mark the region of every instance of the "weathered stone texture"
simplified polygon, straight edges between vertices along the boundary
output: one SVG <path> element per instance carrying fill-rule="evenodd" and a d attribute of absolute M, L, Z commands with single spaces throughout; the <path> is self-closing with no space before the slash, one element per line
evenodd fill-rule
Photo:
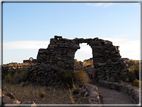
<path fill-rule="evenodd" d="M 108 76 L 111 82 L 112 80 L 113 82 L 113 77 L 116 75 L 126 74 L 128 72 L 127 68 L 125 64 L 121 58 L 119 51 L 119 46 L 113 46 L 112 42 L 107 40 L 103 40 L 98 38 L 90 39 L 92 38 L 85 39 L 81 38 L 69 39 L 62 38 L 61 36 L 56 36 L 53 38 L 51 38 L 50 43 L 47 49 L 39 49 L 39 51 L 37 57 L 37 62 L 40 63 L 44 62 L 42 63 L 53 65 L 57 67 L 59 67 L 65 70 L 69 69 L 70 70 L 74 70 L 74 55 L 78 48 L 79 50 L 80 48 L 79 44 L 82 43 L 87 43 L 92 49 L 93 59 L 93 63 L 95 70 L 95 77 L 96 81 L 101 80 L 99 79 L 106 80 Z M 57 72 L 59 72 L 58 70 Z"/>

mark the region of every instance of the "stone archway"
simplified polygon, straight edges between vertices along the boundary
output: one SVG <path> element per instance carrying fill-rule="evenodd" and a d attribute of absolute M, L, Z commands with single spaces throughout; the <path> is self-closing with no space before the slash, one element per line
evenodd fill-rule
<path fill-rule="evenodd" d="M 77 49 L 80 49 L 79 43 L 87 43 L 92 49 L 93 63 L 96 73 L 95 75 L 96 81 L 100 80 L 106 80 L 108 77 L 110 81 L 113 81 L 114 76 L 120 74 L 126 74 L 128 71 L 126 67 L 124 62 L 121 59 L 121 57 L 118 50 L 119 46 L 113 46 L 112 42 L 110 41 L 97 38 L 93 38 L 93 39 L 90 38 L 86 39 L 80 38 L 70 39 L 62 38 L 62 36 L 53 36 L 55 37 L 50 39 L 50 43 L 46 49 L 39 49 L 37 57 L 37 62 L 39 63 L 43 63 L 48 64 L 52 66 L 57 67 L 59 68 L 57 72 L 59 72 L 63 70 L 74 70 L 74 56 Z"/>

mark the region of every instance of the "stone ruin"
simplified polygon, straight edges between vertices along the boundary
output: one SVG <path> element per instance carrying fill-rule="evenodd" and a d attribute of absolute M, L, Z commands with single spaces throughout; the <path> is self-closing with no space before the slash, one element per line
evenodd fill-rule
<path fill-rule="evenodd" d="M 82 43 L 87 43 L 92 49 L 93 63 L 95 71 L 95 77 L 96 81 L 103 80 L 107 80 L 108 77 L 110 82 L 114 80 L 114 76 L 120 75 L 127 74 L 128 70 L 127 67 L 121 58 L 119 51 L 119 46 L 113 46 L 112 42 L 110 41 L 97 38 L 93 38 L 93 39 L 90 38 L 86 39 L 80 38 L 70 39 L 62 38 L 62 36 L 53 36 L 55 37 L 50 39 L 50 43 L 46 49 L 39 49 L 37 57 L 37 63 L 40 64 L 42 64 L 41 63 L 46 65 L 48 70 L 46 70 L 51 72 L 46 74 L 49 75 L 50 73 L 53 77 L 53 78 L 57 75 L 62 71 L 69 70 L 74 70 L 74 56 L 76 51 L 81 48 L 80 47 L 79 44 Z M 54 82 L 54 80 L 51 81 Z M 46 78 L 47 79 L 48 75 Z"/>
<path fill-rule="evenodd" d="M 34 84 L 40 83 L 38 84 L 50 86 L 51 85 L 56 86 L 63 85 L 61 81 L 58 77 L 58 76 L 62 71 L 71 70 L 73 71 L 74 69 L 74 56 L 76 51 L 81 48 L 80 47 L 79 44 L 82 43 L 86 43 L 92 48 L 94 71 L 95 76 L 94 78 L 97 83 L 100 80 L 107 80 L 109 77 L 109 81 L 114 81 L 114 77 L 116 76 L 123 75 L 127 74 L 129 71 L 127 68 L 126 64 L 124 62 L 121 58 L 119 51 L 119 46 L 113 46 L 112 42 L 110 41 L 97 38 L 90 39 L 92 38 L 85 39 L 81 38 L 69 39 L 63 38 L 60 36 L 53 36 L 55 37 L 50 39 L 50 43 L 46 49 L 39 49 L 37 56 L 37 65 L 31 65 L 28 69 L 27 74 L 25 80 L 27 82 L 36 83 Z"/>

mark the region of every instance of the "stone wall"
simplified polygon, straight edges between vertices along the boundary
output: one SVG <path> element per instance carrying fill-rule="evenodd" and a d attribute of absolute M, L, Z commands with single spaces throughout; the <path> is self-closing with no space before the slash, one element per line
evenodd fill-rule
<path fill-rule="evenodd" d="M 46 49 L 39 49 L 37 57 L 37 63 L 42 63 L 49 64 L 49 65 L 61 68 L 58 72 L 60 72 L 60 70 L 74 70 L 74 56 L 77 49 L 80 49 L 79 43 L 87 43 L 92 49 L 93 59 L 93 63 L 95 70 L 95 77 L 96 81 L 102 80 L 106 80 L 108 77 L 110 81 L 114 81 L 114 76 L 119 75 L 127 74 L 128 70 L 125 64 L 121 58 L 119 51 L 119 46 L 113 46 L 112 42 L 107 40 L 101 40 L 103 39 L 96 38 L 90 39 L 92 38 L 85 39 L 81 38 L 69 39 L 63 38 L 60 36 L 55 36 L 55 37 L 50 39 L 50 43 Z"/>
<path fill-rule="evenodd" d="M 98 83 L 100 83 L 98 84 L 107 88 L 119 91 L 124 93 L 130 96 L 130 97 L 133 101 L 133 103 L 138 104 L 139 102 L 139 88 L 134 86 L 128 85 L 120 84 L 116 82 L 109 82 L 100 80 Z"/>
<path fill-rule="evenodd" d="M 78 45 L 72 40 L 67 39 L 63 39 L 63 38 L 59 36 L 57 37 L 56 35 L 55 37 L 50 39 L 50 44 L 49 44 L 47 49 L 39 49 L 37 57 L 37 62 L 40 63 L 42 62 L 48 64 L 60 67 L 66 70 L 68 69 L 69 70 L 74 70 L 74 55 L 77 50 L 78 49 L 80 48 L 79 45 Z"/>

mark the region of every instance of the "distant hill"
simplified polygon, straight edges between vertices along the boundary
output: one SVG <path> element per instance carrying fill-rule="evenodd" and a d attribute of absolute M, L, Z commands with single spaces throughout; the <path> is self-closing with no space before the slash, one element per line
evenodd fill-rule
<path fill-rule="evenodd" d="M 139 64 L 139 60 L 134 60 L 127 58 L 121 58 L 127 65 L 129 67 L 135 64 Z M 89 65 L 93 66 L 93 58 L 89 58 L 91 59 L 87 59 L 83 61 L 83 66 L 88 66 Z M 142 61 L 140 61 L 140 64 L 142 64 Z"/>

